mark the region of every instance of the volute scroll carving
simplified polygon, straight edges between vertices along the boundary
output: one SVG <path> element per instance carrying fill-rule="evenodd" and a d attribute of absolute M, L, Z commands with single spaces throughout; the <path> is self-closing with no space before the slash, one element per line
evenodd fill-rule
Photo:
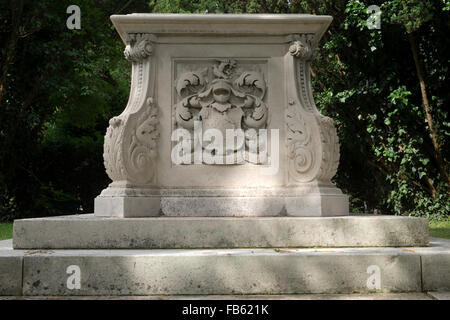
<path fill-rule="evenodd" d="M 339 161 L 339 145 L 337 133 L 332 119 L 321 114 L 315 104 L 312 93 L 310 73 L 310 63 L 315 55 L 315 47 L 314 36 L 307 34 L 292 35 L 286 59 L 286 69 L 289 100 L 286 110 L 286 128 L 287 132 L 286 139 L 288 154 L 289 181 L 291 185 L 318 180 L 328 182 L 336 173 Z"/>
<path fill-rule="evenodd" d="M 127 34 L 127 45 L 124 51 L 125 58 L 132 62 L 132 89 L 126 109 L 119 115 L 110 119 L 104 142 L 104 164 L 108 175 L 114 184 L 137 186 L 145 186 L 152 185 L 154 179 L 155 165 L 157 154 L 157 140 L 159 136 L 157 106 L 148 87 L 152 80 L 151 65 L 150 57 L 153 49 L 150 34 Z"/>
<path fill-rule="evenodd" d="M 302 34 L 300 35 L 293 35 L 292 38 L 293 40 L 290 45 L 289 49 L 289 53 L 299 59 L 306 61 L 310 61 L 314 59 L 316 53 L 314 45 L 314 36 L 307 34 Z"/>
<path fill-rule="evenodd" d="M 126 40 L 127 44 L 124 51 L 124 55 L 126 59 L 133 62 L 137 62 L 150 57 L 153 51 L 152 38 L 151 34 L 139 33 L 135 33 L 131 34 L 127 34 Z"/>

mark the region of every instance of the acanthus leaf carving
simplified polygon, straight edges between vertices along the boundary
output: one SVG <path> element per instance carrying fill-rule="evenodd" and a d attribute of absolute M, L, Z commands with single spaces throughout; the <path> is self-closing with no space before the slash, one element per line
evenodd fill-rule
<path fill-rule="evenodd" d="M 124 176 L 124 171 L 122 157 L 122 153 L 119 147 L 122 144 L 124 127 L 125 118 L 123 119 L 119 117 L 112 117 L 109 122 L 109 126 L 107 129 L 104 139 L 104 152 L 103 154 L 106 171 L 111 180 L 115 181 L 120 180 L 122 176 Z"/>
<path fill-rule="evenodd" d="M 197 93 L 202 91 L 205 87 L 206 83 L 204 76 L 208 69 L 204 69 L 198 72 L 192 72 L 192 71 L 181 74 L 176 84 L 176 90 L 179 96 L 193 95 Z"/>
<path fill-rule="evenodd" d="M 329 180 L 336 174 L 339 164 L 340 150 L 339 142 L 335 126 L 331 118 L 325 116 L 321 116 L 319 121 L 320 127 L 320 133 L 322 145 L 322 160 L 318 176 L 319 180 Z"/>
<path fill-rule="evenodd" d="M 120 184 L 146 186 L 152 184 L 154 176 L 157 151 L 157 139 L 159 135 L 157 107 L 149 91 L 150 75 L 150 56 L 153 49 L 151 41 L 153 35 L 141 33 L 127 34 L 127 45 L 124 52 L 126 58 L 132 62 L 132 89 L 129 101 L 124 111 L 120 115 L 110 119 L 104 142 L 104 164 L 108 175 L 113 181 L 114 185 Z"/>
<path fill-rule="evenodd" d="M 290 181 L 296 183 L 308 182 L 313 180 L 328 181 L 336 174 L 339 161 L 339 145 L 336 130 L 332 119 L 320 114 L 314 102 L 311 85 L 309 63 L 314 57 L 315 53 L 313 36 L 308 34 L 292 35 L 288 55 L 292 56 L 289 61 L 288 72 L 291 76 L 293 81 L 289 88 L 291 93 L 295 98 L 290 98 L 286 113 L 287 140 Z M 313 131 L 318 137 L 314 137 L 309 134 Z"/>
<path fill-rule="evenodd" d="M 107 174 L 114 181 L 125 181 L 132 184 L 139 185 L 146 185 L 151 183 L 154 173 L 154 167 L 157 154 L 157 140 L 159 136 L 157 112 L 157 108 L 152 98 L 148 98 L 144 108 L 140 115 L 128 115 L 115 117 L 110 120 L 110 125 L 105 136 L 104 151 L 104 162 Z"/>
<path fill-rule="evenodd" d="M 313 43 L 314 39 L 314 35 L 308 34 L 299 34 L 301 35 L 295 34 L 297 35 L 293 35 L 293 40 L 289 48 L 289 53 L 293 56 L 301 60 L 308 61 L 314 59 L 316 52 Z"/>
<path fill-rule="evenodd" d="M 310 129 L 305 120 L 296 110 L 294 101 L 290 101 L 286 110 L 285 118 L 286 122 L 287 151 L 289 160 L 289 170 L 290 178 L 294 179 L 294 181 L 303 182 L 309 180 L 308 176 L 304 176 L 304 174 L 311 170 L 314 160 L 314 155 L 311 146 L 311 134 Z"/>
<path fill-rule="evenodd" d="M 250 71 L 245 71 L 235 80 L 235 84 L 237 88 L 244 92 L 248 94 L 255 95 L 262 99 L 265 96 L 266 86 L 263 74 L 258 72 Z"/>
<path fill-rule="evenodd" d="M 147 98 L 147 107 L 143 113 L 138 118 L 131 136 L 131 143 L 128 148 L 129 163 L 130 163 L 127 179 L 137 184 L 147 184 L 152 180 L 155 169 L 154 167 L 157 154 L 157 140 L 159 136 L 158 126 L 157 109 L 152 98 Z"/>
<path fill-rule="evenodd" d="M 151 35 L 143 33 L 135 33 L 131 34 L 127 34 L 127 44 L 124 51 L 124 55 L 126 59 L 130 61 L 137 62 L 147 58 L 152 55 L 153 49 L 151 39 Z"/>

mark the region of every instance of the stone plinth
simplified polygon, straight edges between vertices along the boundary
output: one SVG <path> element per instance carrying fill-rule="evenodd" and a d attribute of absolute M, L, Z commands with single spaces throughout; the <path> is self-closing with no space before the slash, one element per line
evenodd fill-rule
<path fill-rule="evenodd" d="M 243 217 L 239 218 L 225 217 L 171 217 L 139 218 L 106 218 L 89 215 L 16 220 L 14 224 L 14 249 L 21 249 L 148 249 L 207 248 L 255 248 L 298 247 L 407 247 L 428 245 L 428 220 L 420 218 L 387 216 L 308 217 Z"/>
<path fill-rule="evenodd" d="M 107 250 L 13 250 L 9 247 L 3 247 L 0 240 L 0 295 L 51 296 L 74 296 L 167 295 L 203 295 L 262 294 L 266 295 L 314 293 L 328 294 L 333 293 L 413 292 L 450 291 L 450 240 L 432 238 L 428 248 L 345 248 L 233 249 Z M 79 266 L 80 284 L 79 289 L 68 288 L 67 283 L 72 274 L 67 272 L 69 266 Z M 379 278 L 378 286 L 371 280 Z M 184 296 L 189 300 L 196 296 Z M 177 296 L 166 296 L 171 300 Z"/>
<path fill-rule="evenodd" d="M 127 15 L 113 15 L 111 19 L 125 45 L 125 56 L 132 64 L 132 78 L 129 102 L 121 114 L 111 119 L 105 138 L 104 155 L 106 171 L 113 182 L 95 199 L 95 215 L 120 217 L 171 216 L 336 216 L 348 215 L 348 198 L 329 181 L 336 173 L 339 160 L 339 142 L 332 119 L 321 115 L 315 106 L 312 93 L 309 67 L 320 39 L 333 19 L 329 16 L 294 15 L 214 15 L 131 14 Z"/>
<path fill-rule="evenodd" d="M 24 295 L 144 295 L 158 294 L 171 295 L 185 294 L 189 295 L 226 294 L 272 294 L 317 293 L 370 292 L 367 286 L 368 273 L 367 268 L 372 265 L 376 265 L 383 270 L 383 291 L 404 292 L 421 292 L 420 269 L 420 256 L 385 252 L 374 254 L 369 250 L 356 254 L 352 252 L 312 252 L 307 250 L 278 252 L 271 249 L 242 249 L 226 250 L 213 250 L 151 250 L 147 251 L 129 250 L 125 252 L 121 250 L 108 251 L 104 250 L 95 250 L 91 252 L 75 251 L 37 254 L 31 257 L 25 257 L 23 291 Z M 65 270 L 68 265 L 79 265 L 82 273 L 80 290 L 70 290 L 66 287 L 67 277 Z"/>

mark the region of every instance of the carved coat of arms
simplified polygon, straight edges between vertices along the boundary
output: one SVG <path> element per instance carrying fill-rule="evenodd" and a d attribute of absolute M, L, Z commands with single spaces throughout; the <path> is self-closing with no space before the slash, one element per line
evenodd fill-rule
<path fill-rule="evenodd" d="M 175 121 L 179 128 L 183 128 L 192 132 L 196 121 L 201 122 L 203 133 L 210 129 L 215 129 L 220 131 L 225 138 L 227 129 L 249 131 L 255 132 L 266 127 L 268 115 L 268 108 L 263 101 L 266 91 L 266 85 L 263 73 L 259 70 L 246 70 L 236 67 L 237 61 L 230 59 L 217 60 L 214 65 L 199 70 L 183 72 L 176 80 L 176 91 L 180 101 L 174 105 L 175 113 Z M 241 147 L 248 148 L 248 135 L 245 135 L 245 144 Z M 241 148 L 237 144 L 235 148 Z"/>

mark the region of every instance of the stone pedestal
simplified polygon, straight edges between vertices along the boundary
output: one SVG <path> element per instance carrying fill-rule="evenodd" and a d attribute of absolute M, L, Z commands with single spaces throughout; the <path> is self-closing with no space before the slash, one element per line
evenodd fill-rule
<path fill-rule="evenodd" d="M 333 121 L 318 112 L 312 97 L 309 65 L 319 40 L 331 21 L 330 16 L 292 15 L 169 15 L 134 14 L 110 17 L 126 45 L 125 57 L 132 62 L 132 82 L 129 102 L 122 114 L 111 119 L 105 138 L 104 153 L 105 167 L 112 182 L 95 200 L 95 213 L 87 215 L 15 220 L 13 248 L 0 246 L 0 295 L 147 295 L 339 293 L 394 291 L 444 290 L 449 289 L 450 243 L 435 243 L 428 247 L 428 220 L 419 218 L 376 216 L 349 216 L 347 197 L 329 181 L 338 170 L 339 144 Z"/>
<path fill-rule="evenodd" d="M 337 169 L 339 158 L 339 144 L 333 120 L 318 113 L 312 96 L 309 65 L 314 56 L 316 46 L 333 18 L 326 16 L 300 15 L 176 15 L 132 14 L 110 17 L 125 44 L 125 57 L 132 62 L 132 82 L 129 102 L 122 114 L 112 118 L 105 137 L 104 156 L 107 173 L 113 181 L 95 200 L 95 215 L 120 217 L 169 216 L 336 216 L 348 215 L 348 197 L 330 182 Z"/>

